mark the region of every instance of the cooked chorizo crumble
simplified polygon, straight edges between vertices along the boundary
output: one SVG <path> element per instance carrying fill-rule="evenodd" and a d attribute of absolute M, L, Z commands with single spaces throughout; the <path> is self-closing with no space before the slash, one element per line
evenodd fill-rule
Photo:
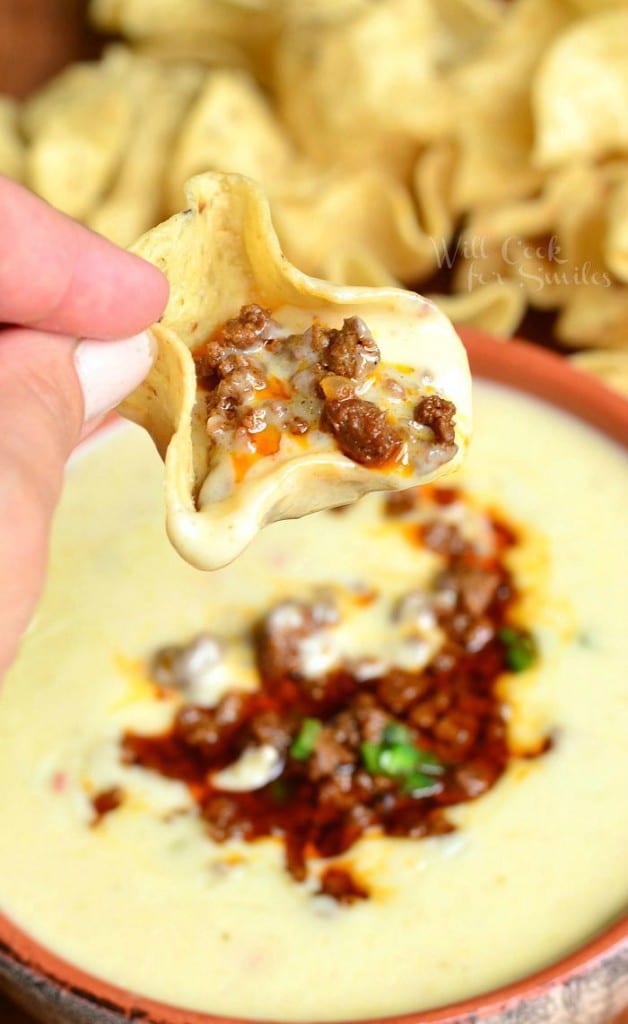
<path fill-rule="evenodd" d="M 233 839 L 248 841 L 273 836 L 283 840 L 287 870 L 300 882 L 308 876 L 308 861 L 342 856 L 365 833 L 417 838 L 448 833 L 454 828 L 446 809 L 484 795 L 499 779 L 512 757 L 507 730 L 508 708 L 499 697 L 497 683 L 504 673 L 525 671 L 538 658 L 534 637 L 516 623 L 517 588 L 506 559 L 518 542 L 517 532 L 496 514 L 475 506 L 460 489 L 431 486 L 382 499 L 382 514 L 412 543 L 431 551 L 435 568 L 427 584 L 390 599 L 371 589 L 352 593 L 354 615 L 382 612 L 394 641 L 381 655 L 345 653 L 338 639 L 343 622 L 343 599 L 330 587 L 307 598 L 284 600 L 269 609 L 251 631 L 248 641 L 255 649 L 259 687 L 251 693 L 228 688 L 214 703 L 189 698 L 190 679 L 220 662 L 225 653 L 220 640 L 206 633 L 187 644 L 157 650 L 149 667 L 155 683 L 180 695 L 170 731 L 156 737 L 127 732 L 123 740 L 123 761 L 188 784 L 210 837 L 220 843 Z M 331 862 L 320 877 L 320 892 L 346 904 L 367 898 L 368 892 L 343 863 Z"/>
<path fill-rule="evenodd" d="M 261 457 L 276 454 L 281 449 L 286 456 L 335 447 L 356 463 L 373 468 L 435 469 L 455 456 L 454 404 L 437 394 L 428 394 L 419 370 L 383 364 L 378 346 L 365 322 L 357 316 L 347 317 L 338 329 L 326 326 L 316 319 L 303 334 L 294 334 L 272 319 L 271 313 L 257 305 L 244 306 L 237 317 L 228 321 L 194 352 L 199 393 L 197 412 L 205 426 L 213 456 L 220 452 L 231 461 L 232 481 L 238 483 Z"/>

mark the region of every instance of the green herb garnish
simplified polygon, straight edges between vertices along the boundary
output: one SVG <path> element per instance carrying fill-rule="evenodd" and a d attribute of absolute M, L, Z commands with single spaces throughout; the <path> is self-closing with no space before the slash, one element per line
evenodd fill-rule
<path fill-rule="evenodd" d="M 507 667 L 514 672 L 523 672 L 535 664 L 539 656 L 538 646 L 534 637 L 530 632 L 512 627 L 504 627 L 498 631 L 498 637 L 505 649 L 505 658 Z"/>
<path fill-rule="evenodd" d="M 438 792 L 440 788 L 440 784 L 437 778 L 433 775 L 424 774 L 423 772 L 418 771 L 412 773 L 404 779 L 403 789 L 406 794 L 413 795 L 419 795 L 423 797 L 431 796 Z"/>
<path fill-rule="evenodd" d="M 361 744 L 361 754 L 363 765 L 370 774 L 382 774 L 395 779 L 404 780 L 404 791 L 415 792 L 429 788 L 438 787 L 435 777 L 443 773 L 444 767 L 434 755 L 416 746 L 411 731 L 405 726 L 399 723 L 390 723 L 383 732 L 381 743 L 365 742 Z"/>
<path fill-rule="evenodd" d="M 405 743 L 384 747 L 380 753 L 379 762 L 381 772 L 391 777 L 407 776 L 420 766 L 421 759 L 421 751 L 415 746 Z"/>
<path fill-rule="evenodd" d="M 391 722 L 385 726 L 382 736 L 382 740 L 385 745 L 392 746 L 399 744 L 413 744 L 413 736 L 411 730 L 401 723 Z"/>
<path fill-rule="evenodd" d="M 381 772 L 380 763 L 380 757 L 383 749 L 383 745 L 378 743 L 366 741 L 361 744 L 360 749 L 363 765 L 370 774 L 376 774 Z"/>
<path fill-rule="evenodd" d="M 293 758 L 300 761 L 305 761 L 310 757 L 314 750 L 318 736 L 324 726 L 320 720 L 313 718 L 305 718 L 301 725 L 300 730 L 290 748 L 290 753 Z"/>

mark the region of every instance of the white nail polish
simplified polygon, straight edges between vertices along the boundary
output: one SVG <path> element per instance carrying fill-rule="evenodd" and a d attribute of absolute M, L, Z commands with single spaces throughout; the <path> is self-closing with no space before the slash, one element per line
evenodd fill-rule
<path fill-rule="evenodd" d="M 75 363 L 84 398 L 84 418 L 86 422 L 112 409 L 136 387 L 141 383 L 148 373 L 154 360 L 155 343 L 148 331 L 128 339 L 112 341 L 102 341 L 82 340 L 76 348 Z"/>

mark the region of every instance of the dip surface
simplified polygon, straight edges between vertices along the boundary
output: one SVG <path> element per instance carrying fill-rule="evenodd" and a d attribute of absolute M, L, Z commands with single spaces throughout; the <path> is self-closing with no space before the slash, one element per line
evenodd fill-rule
<path fill-rule="evenodd" d="M 571 418 L 510 390 L 480 383 L 476 390 L 476 433 L 467 465 L 454 481 L 502 510 L 523 529 L 524 538 L 511 569 L 524 593 L 522 613 L 542 646 L 539 667 L 504 684 L 512 709 L 512 736 L 531 743 L 551 731 L 554 748 L 538 760 L 515 760 L 489 794 L 450 812 L 458 831 L 424 840 L 365 838 L 344 855 L 372 896 L 347 908 L 317 897 L 285 873 L 279 842 L 213 845 L 188 809 L 190 801 L 184 785 L 117 762 L 121 730 L 160 731 L 170 718 L 167 702 L 156 700 L 141 661 L 164 643 L 185 641 L 206 628 L 235 635 L 281 597 L 300 597 L 317 584 L 361 584 L 402 594 L 422 574 L 426 555 L 381 515 L 382 497 L 373 495 L 342 515 L 326 513 L 269 527 L 233 565 L 209 575 L 194 571 L 171 550 L 161 526 L 160 461 L 142 432 L 127 428 L 96 444 L 73 465 L 55 530 L 51 571 L 45 598 L 0 697 L 0 901 L 3 912 L 55 953 L 118 985 L 176 1005 L 231 1015 L 288 1020 L 358 1018 L 437 1006 L 496 987 L 546 965 L 588 939 L 620 912 L 627 899 L 628 817 L 626 810 L 628 695 L 622 554 L 628 549 L 628 482 L 624 457 L 617 447 Z M 128 781 L 132 797 L 92 829 L 90 795 Z M 241 663 L 242 684 L 251 683 L 251 668 Z"/>

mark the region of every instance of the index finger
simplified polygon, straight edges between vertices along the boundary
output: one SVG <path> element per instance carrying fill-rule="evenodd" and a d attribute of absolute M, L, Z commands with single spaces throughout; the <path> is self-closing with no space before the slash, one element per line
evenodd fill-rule
<path fill-rule="evenodd" d="M 18 184 L 0 175 L 0 322 L 22 325 L 70 335 L 104 339 L 122 338 L 138 333 L 159 318 L 167 301 L 168 283 L 159 270 L 140 258 L 121 249 L 62 214 Z"/>

